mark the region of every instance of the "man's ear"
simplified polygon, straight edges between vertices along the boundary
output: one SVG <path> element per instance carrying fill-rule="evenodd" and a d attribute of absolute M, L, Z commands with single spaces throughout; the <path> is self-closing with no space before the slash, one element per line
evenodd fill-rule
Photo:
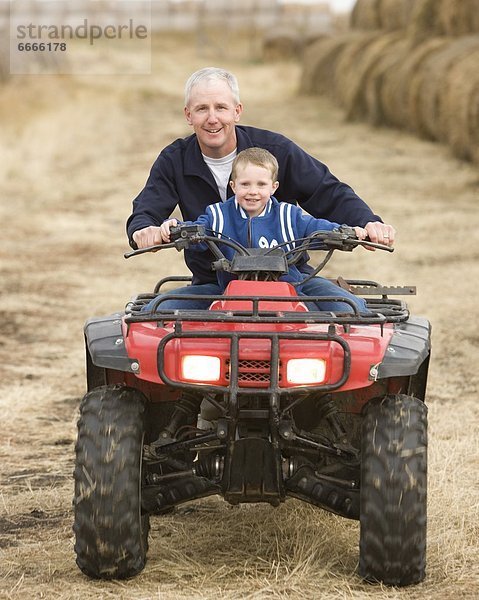
<path fill-rule="evenodd" d="M 187 122 L 191 127 L 192 123 L 191 116 L 191 112 L 189 108 L 186 105 L 184 108 L 184 114 Z"/>
<path fill-rule="evenodd" d="M 239 122 L 241 115 L 243 111 L 243 105 L 240 103 L 236 105 L 235 110 L 235 119 L 234 117 L 235 122 Z"/>

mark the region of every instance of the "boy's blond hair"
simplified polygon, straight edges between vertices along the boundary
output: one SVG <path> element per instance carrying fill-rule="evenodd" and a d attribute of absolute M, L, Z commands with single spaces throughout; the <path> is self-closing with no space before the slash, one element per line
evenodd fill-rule
<path fill-rule="evenodd" d="M 252 164 L 270 170 L 272 177 L 272 181 L 275 182 L 278 177 L 279 167 L 277 159 L 268 151 L 262 148 L 253 147 L 244 150 L 239 153 L 234 160 L 232 166 L 232 172 L 231 177 L 233 181 L 236 179 L 238 167 L 243 167 L 248 164 Z"/>

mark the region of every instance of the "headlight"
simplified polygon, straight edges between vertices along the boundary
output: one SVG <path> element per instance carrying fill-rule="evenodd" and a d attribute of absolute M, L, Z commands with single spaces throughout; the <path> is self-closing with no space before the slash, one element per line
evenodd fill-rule
<path fill-rule="evenodd" d="M 287 364 L 287 370 L 286 374 L 287 380 L 290 384 L 302 385 L 309 384 L 319 384 L 324 381 L 326 374 L 326 362 L 321 359 L 290 359 Z"/>
<path fill-rule="evenodd" d="M 212 356 L 196 355 L 185 355 L 182 360 L 182 378 L 187 380 L 201 382 L 216 382 L 220 379 L 221 367 L 221 363 L 220 358 Z"/>

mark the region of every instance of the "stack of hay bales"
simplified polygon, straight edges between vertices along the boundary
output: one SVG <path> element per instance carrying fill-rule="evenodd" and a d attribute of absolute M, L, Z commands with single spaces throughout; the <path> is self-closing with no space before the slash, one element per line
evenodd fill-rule
<path fill-rule="evenodd" d="M 301 87 L 303 92 L 329 95 L 344 108 L 349 119 L 364 119 L 375 125 L 389 125 L 410 130 L 428 138 L 448 143 L 458 157 L 479 162 L 479 0 L 357 0 L 351 16 L 351 31 L 336 37 L 319 40 L 304 53 Z"/>
<path fill-rule="evenodd" d="M 263 61 L 294 60 L 300 60 L 303 53 L 311 44 L 318 40 L 329 36 L 328 34 L 316 32 L 308 34 L 300 34 L 293 29 L 277 28 L 272 31 L 269 31 L 264 34 L 261 41 L 262 47 L 262 55 L 261 57 Z"/>
<path fill-rule="evenodd" d="M 277 29 L 272 32 L 266 32 L 262 41 L 262 56 L 263 60 L 270 61 L 292 59 L 298 59 L 301 55 L 303 48 L 303 44 L 301 38 L 294 30 Z"/>

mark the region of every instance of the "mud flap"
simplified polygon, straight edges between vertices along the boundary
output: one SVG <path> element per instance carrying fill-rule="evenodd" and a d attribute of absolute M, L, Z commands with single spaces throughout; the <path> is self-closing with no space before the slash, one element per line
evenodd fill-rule
<path fill-rule="evenodd" d="M 137 361 L 129 357 L 126 350 L 123 336 L 122 327 L 121 314 L 117 313 L 106 317 L 89 319 L 85 325 L 84 330 L 87 348 L 93 365 L 125 372 L 135 372 L 130 365 Z"/>

